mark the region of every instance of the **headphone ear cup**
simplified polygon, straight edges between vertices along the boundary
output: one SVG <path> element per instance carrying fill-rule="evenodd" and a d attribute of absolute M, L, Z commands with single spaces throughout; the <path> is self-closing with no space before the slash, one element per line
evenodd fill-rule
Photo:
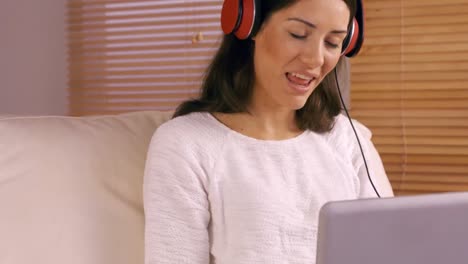
<path fill-rule="evenodd" d="M 235 36 L 240 39 L 245 39 L 249 38 L 252 34 L 255 24 L 257 16 L 258 17 L 256 13 L 257 7 L 257 3 L 260 1 L 250 0 L 242 0 L 242 18 L 241 18 L 239 26 L 235 33 Z"/>
<path fill-rule="evenodd" d="M 221 16 L 221 27 L 225 35 L 230 34 L 236 31 L 239 26 L 242 16 L 242 0 L 225 0 L 222 7 Z"/>
<path fill-rule="evenodd" d="M 352 57 L 356 56 L 359 52 L 362 46 L 364 41 L 365 21 L 364 15 L 363 0 L 356 0 L 356 14 L 353 20 L 352 28 L 347 37 L 343 43 L 343 50 L 342 54 L 348 57 Z"/>
<path fill-rule="evenodd" d="M 221 16 L 221 25 L 224 33 L 229 34 L 233 33 L 237 38 L 242 39 L 246 39 L 250 37 L 255 33 L 259 26 L 260 22 L 260 0 L 225 0 L 223 4 Z"/>
<path fill-rule="evenodd" d="M 350 57 L 350 52 L 354 50 L 358 41 L 359 31 L 360 31 L 358 23 L 354 17 L 352 25 L 348 33 L 348 34 L 343 42 L 342 55 L 344 55 Z"/>

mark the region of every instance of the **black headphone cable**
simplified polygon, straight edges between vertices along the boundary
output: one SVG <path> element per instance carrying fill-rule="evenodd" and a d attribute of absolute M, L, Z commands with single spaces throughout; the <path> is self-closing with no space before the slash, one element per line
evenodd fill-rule
<path fill-rule="evenodd" d="M 337 71 L 336 66 L 334 70 L 335 75 L 335 79 L 340 99 L 343 107 L 350 123 L 357 140 L 362 156 L 367 174 L 367 175 L 374 190 L 378 197 L 381 198 L 381 197 L 374 184 L 370 175 L 370 174 L 366 160 L 362 146 L 357 132 L 355 128 L 351 118 L 344 101 L 339 84 Z"/>

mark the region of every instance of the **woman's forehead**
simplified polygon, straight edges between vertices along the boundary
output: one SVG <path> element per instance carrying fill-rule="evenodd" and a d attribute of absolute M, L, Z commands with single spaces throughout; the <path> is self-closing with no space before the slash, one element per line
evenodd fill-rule
<path fill-rule="evenodd" d="M 284 21 L 290 20 L 290 18 L 299 18 L 302 20 L 308 21 L 314 25 L 323 24 L 331 25 L 337 27 L 344 25 L 347 26 L 349 21 L 350 11 L 348 6 L 344 0 L 300 0 L 290 6 L 277 11 L 272 17 L 272 18 Z"/>

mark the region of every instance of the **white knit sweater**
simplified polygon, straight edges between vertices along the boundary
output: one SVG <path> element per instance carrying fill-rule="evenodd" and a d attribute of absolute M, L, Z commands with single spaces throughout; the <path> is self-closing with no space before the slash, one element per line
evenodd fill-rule
<path fill-rule="evenodd" d="M 257 140 L 238 133 L 225 126 L 208 113 L 194 113 L 168 121 L 158 128 L 150 144 L 144 178 L 144 203 L 146 224 L 145 233 L 145 264 L 209 264 L 315 264 L 318 215 L 320 207 L 327 201 L 376 196 L 367 177 L 358 145 L 348 120 L 343 116 L 337 116 L 332 132 L 321 134 L 308 131 L 294 138 L 280 141 Z M 370 140 L 370 132 L 361 125 L 357 126 L 373 178 L 386 178 L 380 159 Z"/>

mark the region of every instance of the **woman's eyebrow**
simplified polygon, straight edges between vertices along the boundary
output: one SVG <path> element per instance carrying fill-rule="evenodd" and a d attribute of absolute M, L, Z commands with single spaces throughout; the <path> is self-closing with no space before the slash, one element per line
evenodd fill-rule
<path fill-rule="evenodd" d="M 313 28 L 317 28 L 318 27 L 314 24 L 310 22 L 300 18 L 294 17 L 286 19 L 289 21 L 295 21 L 300 22 L 308 26 L 309 27 Z M 349 32 L 346 30 L 334 30 L 330 32 L 336 34 L 346 34 Z"/>

